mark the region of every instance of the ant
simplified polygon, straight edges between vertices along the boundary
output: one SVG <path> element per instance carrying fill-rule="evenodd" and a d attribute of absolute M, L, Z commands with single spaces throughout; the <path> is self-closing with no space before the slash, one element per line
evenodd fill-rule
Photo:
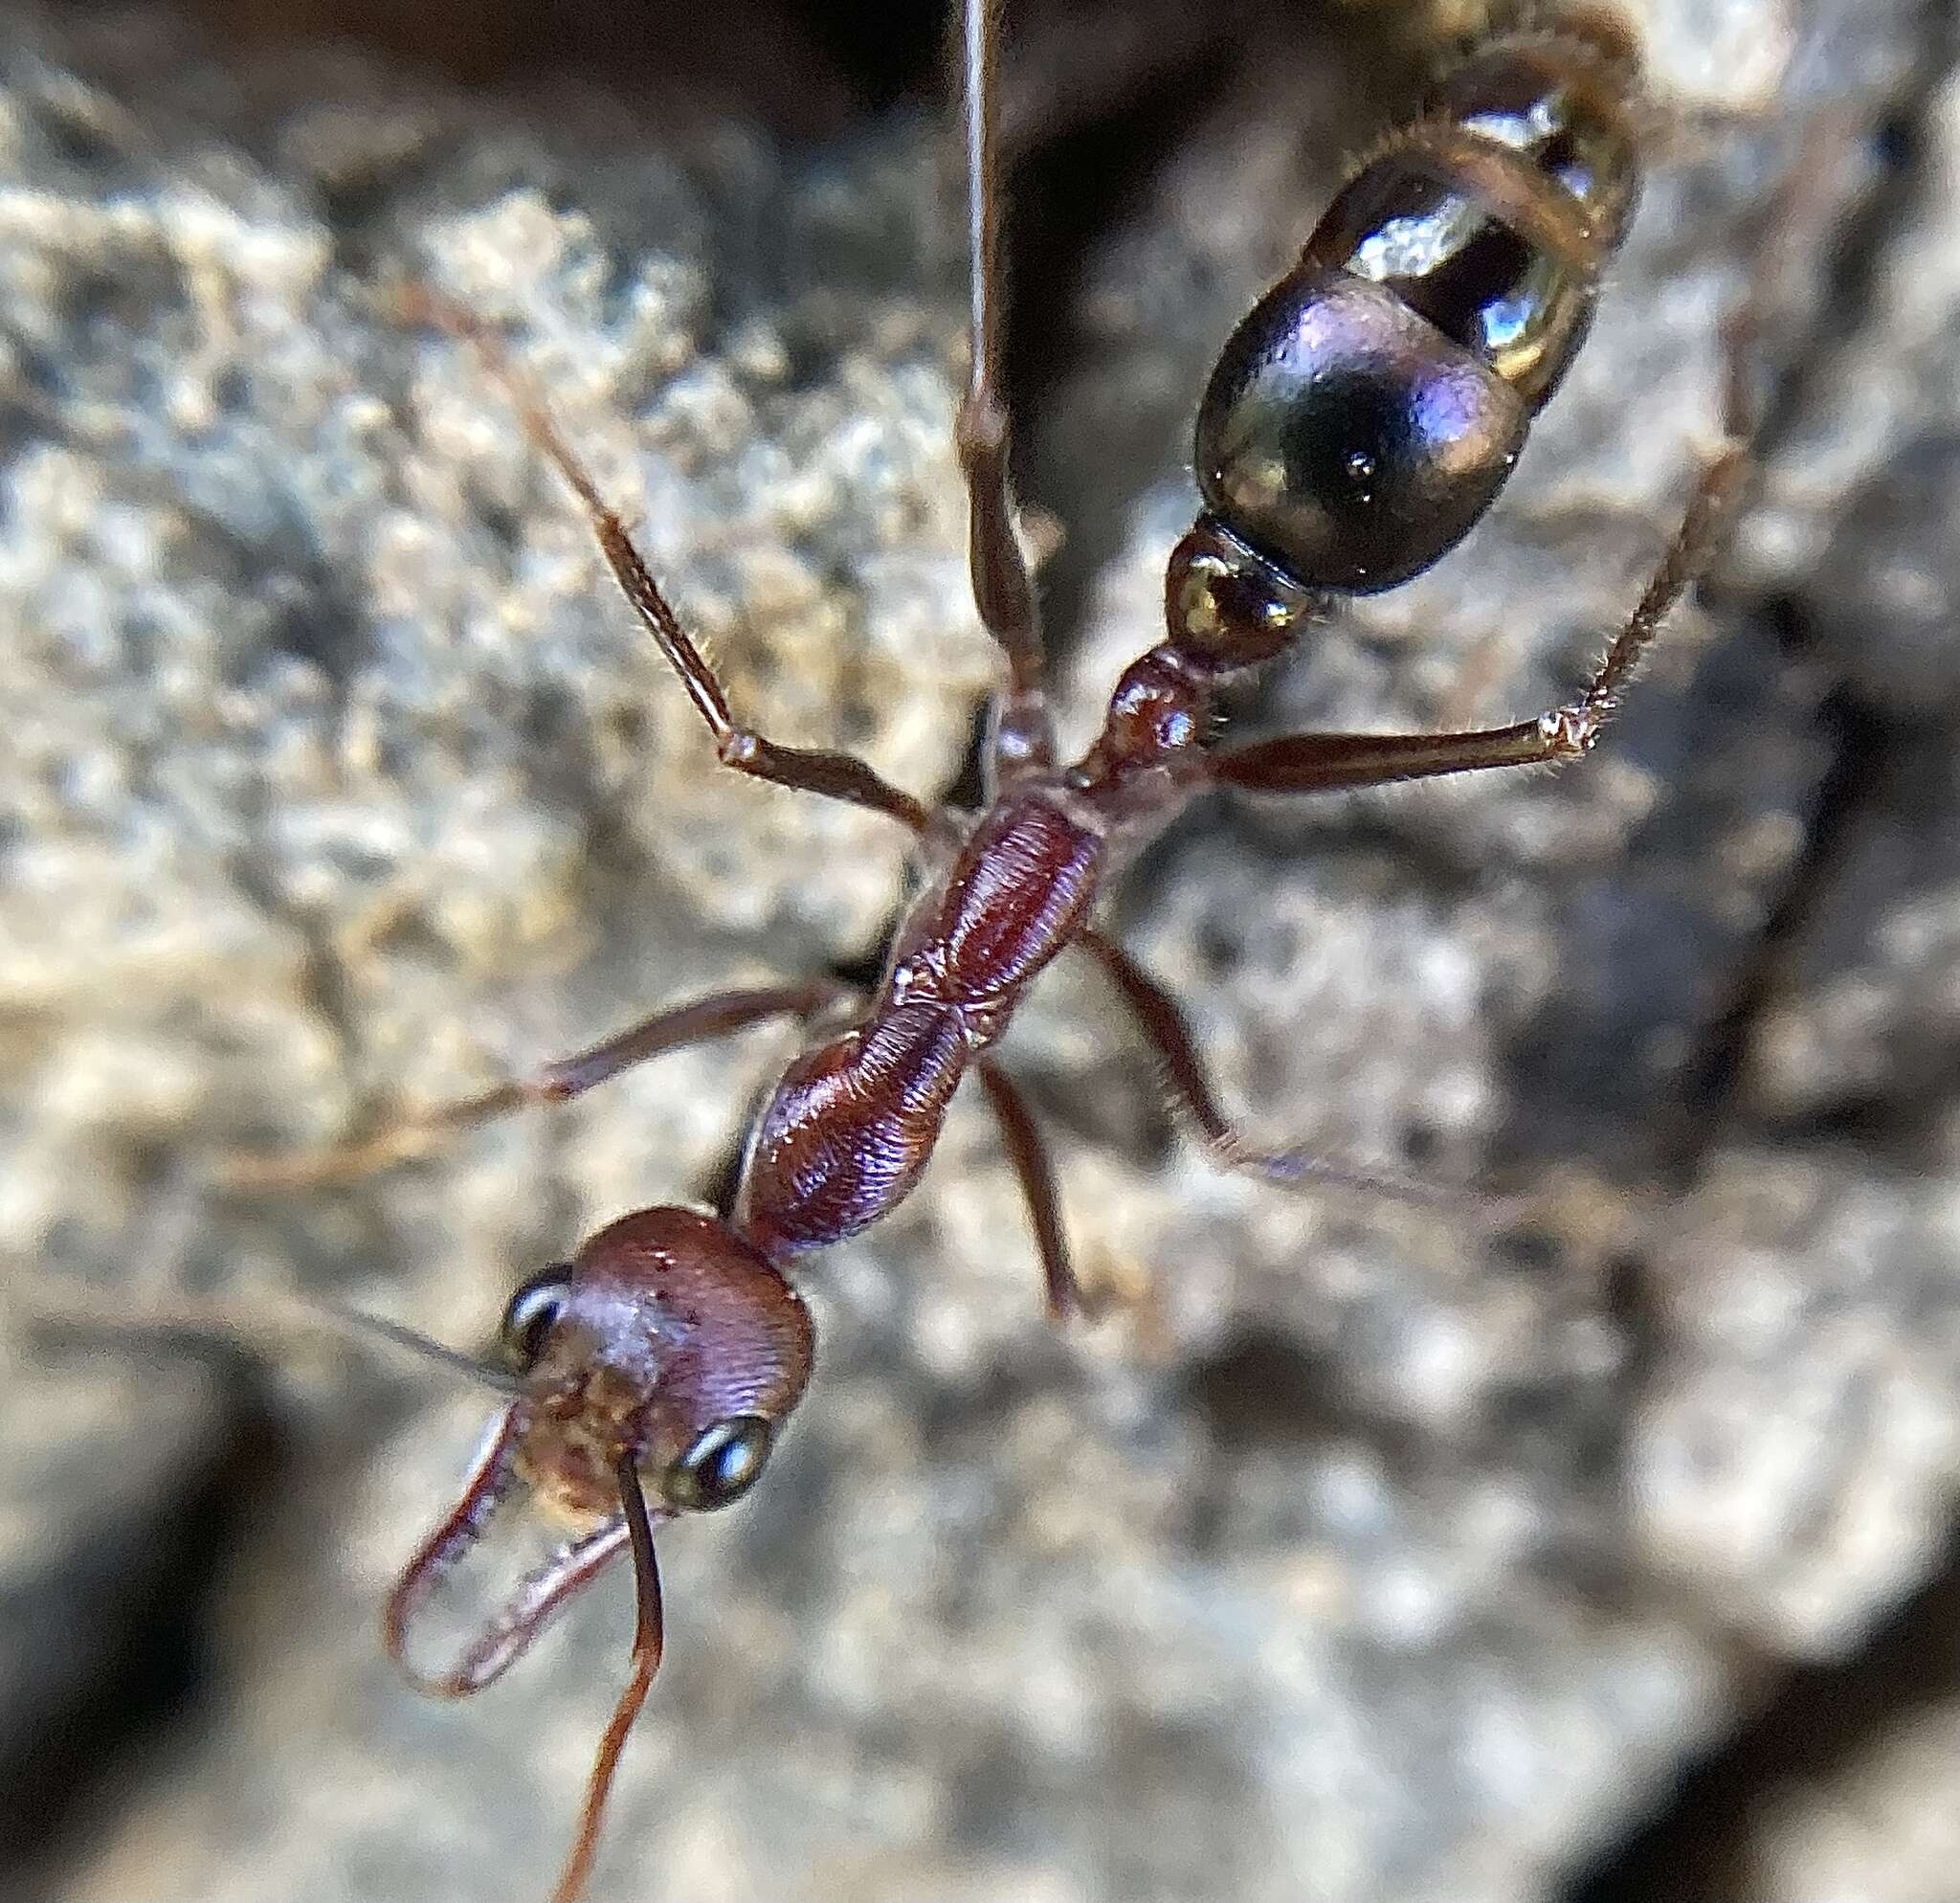
<path fill-rule="evenodd" d="M 786 747 L 747 728 L 543 401 L 477 320 L 420 288 L 403 294 L 410 313 L 469 342 L 508 394 L 528 437 L 571 490 L 621 591 L 692 701 L 723 764 L 755 778 L 877 811 L 910 832 L 926 869 L 871 996 L 835 1025 L 852 994 L 829 979 L 722 992 L 666 1010 L 523 1081 L 449 1106 L 326 1160 L 361 1170 L 405 1153 L 415 1138 L 577 1095 L 658 1054 L 778 1018 L 825 1029 L 781 1076 L 755 1119 L 727 1213 L 667 1205 L 626 1214 L 516 1289 L 501 1323 L 508 1369 L 484 1366 L 381 1323 L 380 1332 L 425 1346 L 506 1395 L 455 1505 L 407 1563 L 384 1612 L 386 1648 L 421 1690 L 461 1697 L 496 1680 L 569 1599 L 630 1552 L 637 1612 L 628 1679 L 601 1738 L 554 1903 L 585 1893 L 620 1751 L 658 1668 L 663 1627 L 654 1528 L 740 1499 L 758 1480 L 812 1373 L 813 1321 L 791 1278 L 803 1257 L 880 1221 L 918 1182 L 961 1080 L 975 1072 L 1027 1203 L 1053 1315 L 1082 1312 L 1047 1151 L 1027 1100 L 992 1053 L 1027 987 L 1070 946 L 1095 958 L 1162 1066 L 1170 1099 L 1226 1166 L 1281 1184 L 1358 1179 L 1300 1149 L 1256 1150 L 1222 1113 L 1176 1001 L 1093 921 L 1098 890 L 1129 844 L 1211 787 L 1284 795 L 1577 759 L 1593 746 L 1663 622 L 1710 558 L 1746 473 L 1733 389 L 1725 444 L 1704 467 L 1661 562 L 1577 699 L 1504 728 L 1440 733 L 1298 735 L 1218 745 L 1215 707 L 1224 683 L 1285 654 L 1348 596 L 1394 588 L 1442 558 L 1487 510 L 1585 336 L 1604 267 L 1623 238 L 1637 192 L 1637 52 L 1619 24 L 1591 11 L 1501 34 L 1446 74 L 1421 113 L 1354 168 L 1300 255 L 1230 336 L 1196 414 L 1194 460 L 1202 508 L 1168 559 L 1164 635 L 1121 675 L 1099 735 L 1073 764 L 1057 754 L 1034 581 L 1016 525 L 1000 369 L 999 0 L 964 0 L 962 60 L 970 254 L 970 369 L 956 434 L 969 502 L 969 565 L 976 614 L 1007 663 L 986 723 L 978 810 L 933 810 L 850 753 Z M 531 1575 L 447 1670 L 424 1672 L 405 1656 L 414 1618 L 521 1481 L 579 1533 Z M 321 1158 L 262 1159 L 261 1181 L 304 1174 Z"/>

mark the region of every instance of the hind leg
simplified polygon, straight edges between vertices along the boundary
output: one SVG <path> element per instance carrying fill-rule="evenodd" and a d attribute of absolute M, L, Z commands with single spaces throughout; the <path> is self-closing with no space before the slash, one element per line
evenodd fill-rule
<path fill-rule="evenodd" d="M 775 1017 L 807 1019 L 852 993 L 836 980 L 822 978 L 797 983 L 715 993 L 658 1013 L 585 1050 L 546 1063 L 530 1077 L 509 1080 L 477 1095 L 434 1107 L 368 1136 L 345 1143 L 281 1154 L 236 1153 L 224 1158 L 216 1174 L 225 1185 L 244 1189 L 278 1189 L 348 1180 L 426 1153 L 448 1134 L 489 1122 L 527 1105 L 563 1103 L 652 1058 L 676 1049 L 733 1034 Z"/>

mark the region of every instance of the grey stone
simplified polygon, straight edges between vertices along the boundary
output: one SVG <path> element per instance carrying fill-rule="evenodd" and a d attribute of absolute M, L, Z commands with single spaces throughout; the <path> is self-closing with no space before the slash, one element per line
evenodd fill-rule
<path fill-rule="evenodd" d="M 1625 1481 L 1644 1549 L 1652 1560 L 1774 1654 L 1809 1660 L 1843 1656 L 1882 1610 L 1924 1578 L 1943 1548 L 1960 1428 L 1951 1367 L 1960 1346 L 1960 1293 L 1952 1270 L 1960 1246 L 1960 1196 L 1951 1182 L 1886 1173 L 1854 1153 L 1726 1149 L 1706 1158 L 1699 1189 L 1673 1211 L 1674 1232 L 1656 1255 L 1654 1368 L 1631 1434 Z"/>
<path fill-rule="evenodd" d="M 234 1502 L 253 1497 L 252 1480 L 268 1472 L 265 1418 L 234 1355 L 171 1350 L 143 1332 L 63 1339 L 43 1330 L 17 1342 L 11 1332 L 0 1351 L 0 1441 L 8 1455 L 0 1482 L 0 1777 L 10 1800 L 0 1829 L 0 1858 L 12 1865 L 36 1842 L 39 1817 L 54 1808 L 70 1781 L 99 1767 L 129 1707 L 132 1685 L 162 1686 L 194 1671 L 198 1606 Z"/>
<path fill-rule="evenodd" d="M 6 466 L 0 575 L 11 624 L 0 897 L 2 1238 L 25 1306 L 230 1306 L 289 1377 L 300 1463 L 246 1537 L 218 1609 L 221 1681 L 137 1797 L 100 1822 L 63 1893 L 90 1899 L 537 1896 L 551 1881 L 628 1636 L 623 1580 L 598 1590 L 499 1689 L 455 1708 L 417 1701 L 379 1656 L 374 1608 L 457 1481 L 482 1402 L 255 1320 L 281 1290 L 328 1289 L 466 1346 L 483 1340 L 511 1284 L 621 1209 L 702 1189 L 786 1040 L 674 1055 L 564 1110 L 483 1129 L 415 1167 L 283 1198 L 213 1188 L 225 1150 L 314 1143 L 575 1047 L 668 998 L 866 950 L 901 891 L 901 854 L 879 820 L 735 782 L 608 586 L 582 526 L 466 351 L 399 321 L 390 273 L 422 274 L 504 328 L 760 726 L 804 745 L 845 740 L 921 792 L 951 779 L 994 664 L 968 606 L 950 427 L 961 313 L 955 233 L 935 129 L 897 119 L 813 158 L 725 126 L 655 145 L 594 103 L 525 121 L 348 64 L 218 77 L 155 19 L 77 46 L 13 33 L 0 126 Z M 1596 760 L 1568 775 L 1281 805 L 1200 807 L 1144 853 L 1111 908 L 1125 938 L 1183 997 L 1228 1102 L 1258 1131 L 1366 1164 L 1515 1187 L 1554 1246 L 1541 1262 L 1459 1207 L 1261 1189 L 1169 1142 L 1133 1040 L 1089 974 L 1065 966 L 1031 1003 L 1010 1047 L 1054 1131 L 1080 1261 L 1115 1313 L 1062 1339 L 1044 1328 L 1023 1213 L 986 1119 L 963 1107 L 920 1197 L 809 1275 L 823 1350 L 814 1390 L 751 1502 L 662 1537 L 670 1657 L 628 1757 L 594 1897 L 1512 1899 L 1548 1894 L 1738 1715 L 1737 1659 L 1840 1652 L 1925 1569 L 1953 1485 L 1952 1192 L 1826 1127 L 1835 1058 L 1784 1088 L 1771 1135 L 1751 1052 L 1763 968 L 1832 788 L 1831 656 L 1791 658 L 1766 596 L 1821 621 L 1853 554 L 1812 559 L 1889 464 L 1880 444 L 1837 486 L 1795 482 L 1796 429 L 1769 445 L 1771 524 L 1674 637 Z M 1639 589 L 1719 416 L 1721 333 L 1790 152 L 1762 57 L 1816 32 L 1803 97 L 1869 120 L 1927 52 L 1912 15 L 1737 6 L 1656 15 L 1660 107 L 1755 116 L 1663 153 L 1592 339 L 1492 522 L 1435 574 L 1356 610 L 1239 708 L 1247 730 L 1507 719 L 1560 699 Z M 1051 394 L 1032 466 L 1074 540 L 1054 565 L 1074 731 L 1155 629 L 1163 552 L 1189 514 L 1182 433 L 1217 340 L 1303 233 L 1397 77 L 1311 39 L 1251 58 L 1086 268 L 1079 312 L 1097 347 Z M 1801 222 L 1773 341 L 1803 365 L 1838 324 L 1818 260 L 1863 173 L 1845 157 Z M 1920 995 L 1904 986 L 1860 1096 L 1937 1122 L 1951 1089 L 1912 1049 Z M 44 1548 L 73 1490 L 37 1480 L 16 1495 Z M 1905 905 L 1929 855 L 1905 850 L 1885 890 Z M 193 1445 L 220 1447 L 236 1421 L 191 1411 Z"/>

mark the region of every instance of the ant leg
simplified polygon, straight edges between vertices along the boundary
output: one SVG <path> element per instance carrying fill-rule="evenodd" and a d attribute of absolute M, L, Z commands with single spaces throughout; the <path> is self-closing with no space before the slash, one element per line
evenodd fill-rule
<path fill-rule="evenodd" d="M 978 1060 L 978 1072 L 1029 1209 L 1044 1276 L 1048 1311 L 1058 1322 L 1084 1312 L 1086 1303 L 1072 1267 L 1053 1169 L 1044 1140 L 1020 1090 L 1007 1072 L 991 1058 Z"/>
<path fill-rule="evenodd" d="M 554 465 L 582 506 L 617 585 L 678 676 L 713 737 L 720 762 L 753 777 L 880 812 L 922 835 L 930 823 L 925 807 L 885 780 L 866 762 L 852 753 L 783 746 L 735 722 L 719 679 L 680 624 L 631 540 L 619 516 L 603 501 L 590 474 L 559 432 L 537 390 L 512 362 L 497 338 L 471 313 L 420 285 L 404 287 L 399 300 L 408 318 L 432 324 L 470 343 L 503 390 L 537 449 Z"/>
<path fill-rule="evenodd" d="M 1000 389 L 998 307 L 1002 286 L 997 246 L 1001 193 L 997 133 L 1000 0 L 965 0 L 962 60 L 967 161 L 970 290 L 969 387 L 956 422 L 956 443 L 969 496 L 969 564 L 973 596 L 982 623 L 1008 658 L 1011 682 L 991 709 L 990 751 L 996 779 L 1008 782 L 1053 767 L 1054 736 L 1044 685 L 1044 663 L 1034 584 L 1015 521 L 1009 470 L 1010 418 Z"/>
<path fill-rule="evenodd" d="M 427 1153 L 442 1136 L 488 1122 L 524 1106 L 566 1102 L 642 1062 L 674 1049 L 733 1034 L 773 1017 L 786 1016 L 806 1019 L 853 992 L 834 979 L 820 978 L 798 983 L 714 993 L 658 1013 L 618 1034 L 571 1056 L 546 1063 L 531 1077 L 507 1081 L 474 1096 L 436 1106 L 367 1138 L 279 1155 L 234 1154 L 221 1163 L 218 1175 L 225 1186 L 250 1190 L 311 1186 L 354 1178 Z"/>
<path fill-rule="evenodd" d="M 1678 531 L 1636 607 L 1577 700 L 1509 727 L 1464 732 L 1401 735 L 1298 733 L 1222 750 L 1207 757 L 1205 772 L 1210 783 L 1258 792 L 1303 793 L 1367 786 L 1483 769 L 1562 763 L 1585 754 L 1616 709 L 1639 661 L 1662 623 L 1713 556 L 1748 470 L 1748 457 L 1733 441 L 1704 468 Z"/>
<path fill-rule="evenodd" d="M 1459 1211 L 1468 1208 L 1494 1224 L 1505 1219 L 1514 1205 L 1508 1199 L 1395 1173 L 1354 1167 L 1315 1155 L 1304 1145 L 1264 1150 L 1254 1147 L 1236 1130 L 1219 1106 L 1181 1010 L 1169 992 L 1116 943 L 1094 929 L 1083 931 L 1078 942 L 1101 963 L 1161 1064 L 1165 1097 L 1171 1111 L 1198 1131 L 1221 1168 L 1281 1186 L 1307 1184 L 1359 1192 L 1405 1203 Z"/>

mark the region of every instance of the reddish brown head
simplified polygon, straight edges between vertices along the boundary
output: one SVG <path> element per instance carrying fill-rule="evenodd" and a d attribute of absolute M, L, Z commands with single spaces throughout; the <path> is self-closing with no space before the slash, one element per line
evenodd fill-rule
<path fill-rule="evenodd" d="M 774 1266 L 717 1219 L 679 1207 L 636 1211 L 595 1234 L 572 1263 L 547 1270 L 522 1286 L 506 1310 L 503 1337 L 524 1384 L 514 1466 L 548 1507 L 577 1522 L 618 1511 L 618 1464 L 631 1458 L 657 1516 L 721 1506 L 740 1495 L 761 1471 L 777 1426 L 800 1399 L 810 1371 L 813 1336 L 807 1310 Z"/>
<path fill-rule="evenodd" d="M 524 1649 L 570 1597 L 622 1552 L 634 1552 L 638 1611 L 631 1675 L 598 1749 L 577 1834 L 553 1903 L 568 1903 L 582 1893 L 596 1847 L 599 1818 L 623 1742 L 660 1659 L 662 1624 L 651 1528 L 681 1512 L 711 1510 L 741 1497 L 763 1469 L 779 1425 L 802 1395 L 810 1372 L 813 1334 L 805 1306 L 768 1259 L 717 1218 L 665 1206 L 631 1214 L 592 1236 L 574 1260 L 526 1280 L 506 1307 L 502 1333 L 516 1371 L 516 1392 L 480 1450 L 456 1506 L 410 1561 L 388 1602 L 383 1628 L 389 1650 L 424 1690 L 459 1697 L 491 1683 Z M 447 1672 L 425 1673 L 406 1662 L 407 1629 L 417 1609 L 477 1540 L 519 1477 L 553 1513 L 573 1523 L 577 1535 L 528 1577 Z"/>

